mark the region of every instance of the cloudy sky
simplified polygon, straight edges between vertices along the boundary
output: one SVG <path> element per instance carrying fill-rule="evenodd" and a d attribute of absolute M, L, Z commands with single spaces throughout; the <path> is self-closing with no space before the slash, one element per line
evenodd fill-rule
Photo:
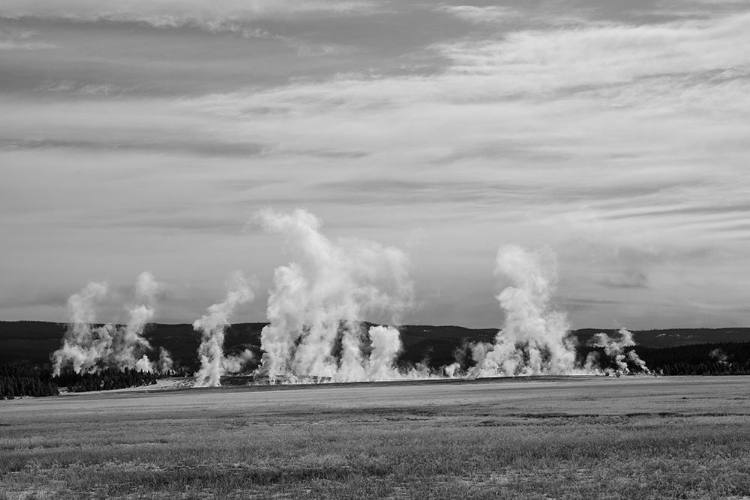
<path fill-rule="evenodd" d="M 417 302 L 405 322 L 490 327 L 501 324 L 493 267 L 497 247 L 511 242 L 529 248 L 550 247 L 557 255 L 560 279 L 555 305 L 568 311 L 573 327 L 750 326 L 750 1 L 515 0 L 502 2 L 271 0 L 55 0 L 1 0 L 0 11 L 0 319 L 65 320 L 65 299 L 91 281 L 108 281 L 126 300 L 139 272 L 149 270 L 166 285 L 157 321 L 191 322 L 222 297 L 225 279 L 237 268 L 255 276 L 257 299 L 237 319 L 263 321 L 273 268 L 286 262 L 278 235 L 267 235 L 250 222 L 257 210 L 305 208 L 321 217 L 328 237 L 356 237 L 402 248 L 410 257 Z"/>

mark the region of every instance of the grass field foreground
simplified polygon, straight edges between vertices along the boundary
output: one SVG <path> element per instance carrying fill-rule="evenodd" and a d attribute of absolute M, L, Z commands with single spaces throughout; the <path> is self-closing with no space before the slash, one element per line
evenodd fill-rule
<path fill-rule="evenodd" d="M 61 498 L 655 498 L 750 498 L 750 377 L 659 378 L 506 380 L 469 383 L 334 386 L 277 390 L 223 389 L 80 395 L 3 402 L 0 408 L 0 499 Z"/>

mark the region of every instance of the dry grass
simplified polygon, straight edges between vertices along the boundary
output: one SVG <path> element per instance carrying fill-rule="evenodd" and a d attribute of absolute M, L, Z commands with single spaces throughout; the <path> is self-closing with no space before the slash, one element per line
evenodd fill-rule
<path fill-rule="evenodd" d="M 0 499 L 35 498 L 683 498 L 739 498 L 750 495 L 750 408 L 747 397 L 748 379 L 720 378 L 710 384 L 681 379 L 648 383 L 632 380 L 600 382 L 558 381 L 465 385 L 335 388 L 292 391 L 184 391 L 166 394 L 130 394 L 59 398 L 55 401 L 27 400 L 0 407 Z"/>

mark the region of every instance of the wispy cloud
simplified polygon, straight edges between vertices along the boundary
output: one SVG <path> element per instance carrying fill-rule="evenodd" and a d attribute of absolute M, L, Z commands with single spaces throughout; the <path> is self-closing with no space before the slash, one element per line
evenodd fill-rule
<path fill-rule="evenodd" d="M 16 50 L 29 51 L 53 49 L 57 48 L 57 45 L 43 41 L 35 40 L 37 33 L 33 31 L 23 30 L 6 30 L 0 29 L 0 51 Z"/>
<path fill-rule="evenodd" d="M 649 288 L 649 280 L 646 273 L 639 271 L 631 271 L 619 276 L 610 277 L 600 280 L 599 283 L 603 286 L 609 288 L 640 289 L 645 288 Z"/>
<path fill-rule="evenodd" d="M 516 20 L 522 14 L 517 10 L 502 6 L 481 6 L 460 5 L 456 6 L 441 6 L 437 8 L 438 11 L 448 13 L 470 22 L 477 23 L 495 23 L 505 21 Z"/>
<path fill-rule="evenodd" d="M 0 16 L 15 29 L 38 33 L 23 40 L 57 44 L 60 51 L 7 51 L 10 71 L 0 74 L 0 84 L 16 90 L 0 95 L 0 159 L 4 166 L 0 223 L 14 231 L 17 250 L 48 230 L 64 240 L 73 253 L 78 244 L 61 226 L 98 235 L 97 246 L 128 260 L 112 244 L 128 245 L 127 234 L 153 245 L 157 257 L 176 250 L 157 236 L 202 239 L 193 257 L 210 268 L 214 252 L 228 252 L 238 261 L 251 252 L 254 266 L 271 269 L 274 254 L 258 234 L 238 248 L 232 232 L 257 207 L 272 205 L 283 209 L 303 205 L 322 216 L 333 229 L 397 245 L 414 241 L 417 282 L 425 280 L 425 290 L 450 289 L 492 297 L 491 258 L 497 244 L 551 245 L 560 253 L 563 296 L 576 297 L 574 321 L 600 320 L 625 303 L 629 309 L 619 317 L 636 321 L 665 308 L 675 317 L 709 287 L 737 311 L 745 295 L 739 287 L 720 288 L 750 249 L 747 164 L 750 159 L 750 59 L 743 48 L 750 45 L 750 10 L 735 2 L 730 9 L 699 1 L 669 16 L 668 9 L 576 2 L 563 14 L 556 2 L 543 7 L 458 6 L 362 2 L 225 1 L 214 4 L 166 1 L 107 4 L 81 0 L 59 3 L 14 0 L 0 5 Z M 426 304 L 418 313 L 438 319 L 446 311 L 478 311 L 443 294 L 435 307 Z M 494 309 L 475 323 L 489 325 Z M 586 305 L 585 295 L 602 301 Z"/>
<path fill-rule="evenodd" d="M 296 17 L 304 15 L 364 15 L 379 10 L 378 3 L 362 0 L 314 0 L 302 2 L 291 0 L 225 0 L 213 1 L 208 5 L 202 1 L 157 0 L 146 2 L 127 0 L 110 3 L 104 3 L 93 0 L 67 0 L 51 3 L 38 0 L 7 0 L 0 7 L 0 18 L 11 19 L 33 18 L 94 23 L 137 23 L 159 28 L 173 28 L 186 27 L 197 28 L 213 32 L 237 32 L 253 37 L 263 33 L 250 28 L 250 24 L 258 20 Z"/>

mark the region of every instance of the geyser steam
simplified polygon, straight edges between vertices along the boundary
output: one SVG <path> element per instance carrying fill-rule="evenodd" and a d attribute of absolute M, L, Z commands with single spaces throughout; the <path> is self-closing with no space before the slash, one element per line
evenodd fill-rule
<path fill-rule="evenodd" d="M 259 373 L 268 377 L 272 383 L 281 378 L 290 382 L 310 380 L 354 381 L 379 380 L 400 377 L 393 364 L 402 346 L 398 330 L 392 327 L 373 326 L 366 332 L 361 320 L 370 314 L 387 317 L 393 323 L 412 301 L 412 284 L 408 274 L 408 259 L 402 251 L 370 242 L 350 239 L 331 241 L 320 233 L 321 221 L 303 209 L 287 214 L 267 210 L 258 214 L 259 221 L 266 231 L 282 234 L 285 239 L 285 249 L 293 260 L 287 265 L 278 267 L 274 273 L 274 287 L 270 293 L 267 314 L 270 324 L 263 329 L 261 336 L 263 355 Z"/>
<path fill-rule="evenodd" d="M 254 295 L 247 281 L 241 273 L 237 273 L 232 278 L 227 295 L 224 301 L 213 305 L 208 308 L 208 313 L 193 323 L 193 328 L 202 333 L 202 339 L 198 352 L 201 363 L 201 367 L 195 376 L 195 387 L 215 387 L 220 386 L 220 377 L 227 372 L 237 372 L 241 370 L 245 362 L 252 357 L 251 351 L 246 350 L 241 356 L 225 357 L 223 347 L 226 328 L 230 325 L 229 318 L 237 306 L 253 300 Z"/>
<path fill-rule="evenodd" d="M 507 286 L 497 296 L 505 320 L 493 343 L 475 343 L 457 352 L 456 361 L 433 372 L 424 364 L 409 368 L 395 366 L 402 347 L 399 331 L 392 326 L 368 326 L 361 321 L 375 317 L 394 325 L 414 300 L 408 260 L 403 251 L 371 242 L 352 239 L 329 240 L 321 232 L 321 220 L 301 209 L 288 214 L 265 210 L 257 216 L 264 230 L 284 236 L 284 249 L 292 261 L 275 269 L 267 307 L 268 324 L 261 332 L 262 359 L 255 375 L 273 382 L 350 382 L 445 376 L 470 378 L 500 376 L 556 375 L 649 372 L 644 362 L 635 354 L 633 335 L 623 328 L 617 335 L 596 334 L 588 344 L 590 353 L 585 361 L 578 358 L 576 338 L 571 334 L 565 313 L 553 309 L 550 304 L 557 282 L 556 258 L 551 250 L 530 252 L 512 244 L 498 249 L 494 275 Z M 146 325 L 153 319 L 155 299 L 159 286 L 150 273 L 141 273 L 136 284 L 136 298 L 124 326 L 109 324 L 95 328 L 97 306 L 108 296 L 106 283 L 91 283 L 69 298 L 70 322 L 61 347 L 52 354 L 55 376 L 69 366 L 76 372 L 92 372 L 108 367 L 170 372 L 173 364 L 168 352 L 162 348 L 157 363 L 148 358 L 153 346 L 142 336 Z M 229 283 L 226 299 L 209 307 L 207 313 L 192 324 L 201 333 L 200 368 L 195 375 L 195 386 L 219 386 L 222 374 L 240 372 L 254 355 L 249 349 L 231 357 L 224 354 L 224 336 L 234 309 L 255 297 L 246 279 L 238 272 Z M 470 351 L 474 364 L 467 367 L 466 352 Z"/>
<path fill-rule="evenodd" d="M 598 333 L 589 341 L 589 345 L 595 347 L 603 348 L 605 355 L 614 362 L 617 372 L 630 373 L 631 371 L 628 365 L 628 360 L 641 371 L 648 373 L 650 372 L 646 366 L 645 362 L 640 358 L 634 350 L 625 351 L 625 348 L 635 346 L 636 344 L 633 338 L 633 334 L 624 328 L 618 331 L 619 339 L 610 337 L 608 334 L 602 332 Z M 593 370 L 599 361 L 599 354 L 595 351 L 588 355 L 586 362 L 587 369 Z"/>
<path fill-rule="evenodd" d="M 517 246 L 509 245 L 500 248 L 497 254 L 495 275 L 509 284 L 497 297 L 499 303 L 505 314 L 505 321 L 493 344 L 479 343 L 471 347 L 472 356 L 476 363 L 469 371 L 469 377 L 506 376 L 594 374 L 615 372 L 631 373 L 628 362 L 639 371 L 649 372 L 646 365 L 633 350 L 625 350 L 635 345 L 631 332 L 621 328 L 618 338 L 613 338 L 604 333 L 599 333 L 589 342 L 589 346 L 601 348 L 607 360 L 599 360 L 599 352 L 591 352 L 583 364 L 578 360 L 576 351 L 577 339 L 571 334 L 565 313 L 553 310 L 549 305 L 557 283 L 556 259 L 551 250 L 529 252 Z M 615 370 L 599 368 L 602 362 L 614 363 Z"/>
<path fill-rule="evenodd" d="M 576 372 L 575 339 L 569 335 L 569 327 L 565 313 L 551 310 L 549 303 L 557 282 L 556 261 L 552 251 L 529 252 L 517 246 L 509 245 L 500 248 L 497 254 L 495 275 L 511 283 L 496 297 L 505 313 L 505 321 L 493 344 L 479 343 L 472 348 L 472 354 L 476 364 L 470 371 L 470 376 L 477 377 L 504 375 L 508 376 L 552 374 L 570 374 Z"/>
<path fill-rule="evenodd" d="M 52 354 L 54 375 L 59 375 L 62 369 L 70 365 L 76 373 L 85 372 L 94 372 L 102 368 L 136 369 L 150 372 L 158 369 L 164 372 L 171 370 L 172 362 L 168 352 L 162 349 L 158 363 L 151 362 L 146 353 L 153 348 L 143 336 L 144 329 L 155 315 L 154 303 L 159 287 L 152 274 L 145 272 L 139 275 L 136 285 L 136 304 L 129 311 L 129 317 L 125 326 L 109 324 L 94 328 L 97 305 L 106 298 L 108 292 L 106 283 L 90 283 L 80 292 L 71 296 L 68 301 L 70 320 L 61 348 Z"/>

